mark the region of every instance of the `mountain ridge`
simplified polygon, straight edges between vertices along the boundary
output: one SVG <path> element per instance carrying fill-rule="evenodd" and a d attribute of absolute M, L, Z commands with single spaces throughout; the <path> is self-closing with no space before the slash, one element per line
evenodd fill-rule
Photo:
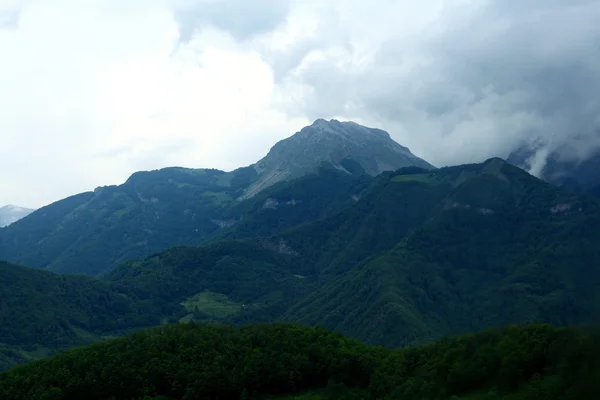
<path fill-rule="evenodd" d="M 191 169 L 179 167 L 169 167 L 151 171 L 140 171 L 133 174 L 123 184 L 98 187 L 93 191 L 72 196 L 42 208 L 7 228 L 0 229 L 0 258 L 14 263 L 65 273 L 85 273 L 91 275 L 100 275 L 123 262 L 140 258 L 178 245 L 198 245 L 218 235 L 229 227 L 243 220 L 245 201 L 252 203 L 252 197 L 278 183 L 320 173 L 323 167 L 351 178 L 376 174 L 382 169 L 389 169 L 395 166 L 421 165 L 430 168 L 429 164 L 415 156 L 406 148 L 394 142 L 386 132 L 361 126 L 355 123 L 317 120 L 314 124 L 275 145 L 268 156 L 255 165 L 226 172 L 214 169 Z M 277 148 L 286 147 L 286 154 L 282 156 Z M 298 167 L 295 163 L 301 159 L 308 160 Z M 339 183 L 332 183 L 333 187 L 344 190 Z M 256 165 L 262 165 L 262 174 L 257 172 Z M 319 206 L 325 209 L 330 206 L 322 202 Z M 311 216 L 317 217 L 320 213 L 317 209 Z M 328 145 L 323 147 L 320 138 Z"/>

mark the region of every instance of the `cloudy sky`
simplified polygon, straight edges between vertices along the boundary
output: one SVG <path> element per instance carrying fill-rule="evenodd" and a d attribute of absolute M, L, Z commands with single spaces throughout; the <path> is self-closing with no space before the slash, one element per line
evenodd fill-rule
<path fill-rule="evenodd" d="M 317 118 L 351 120 L 390 131 L 393 138 L 436 165 L 480 161 L 495 155 L 504 157 L 521 143 L 539 138 L 571 157 L 583 157 L 596 146 L 591 136 L 600 125 L 600 1 L 582 0 L 297 0 L 0 0 L 0 204 L 12 203 L 36 208 L 74 193 L 123 182 L 132 172 L 174 165 L 230 169 L 249 164 L 261 158 L 275 141 L 291 135 Z"/>

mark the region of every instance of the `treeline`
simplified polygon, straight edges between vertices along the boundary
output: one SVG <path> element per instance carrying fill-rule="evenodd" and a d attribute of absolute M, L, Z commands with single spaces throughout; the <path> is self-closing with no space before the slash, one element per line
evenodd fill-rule
<path fill-rule="evenodd" d="M 576 400 L 593 398 L 600 388 L 598 362 L 600 354 L 599 336 L 585 331 L 540 325 L 507 328 L 442 340 L 423 347 L 395 350 L 367 346 L 323 329 L 292 324 L 254 325 L 237 328 L 213 325 L 184 324 L 159 327 L 71 351 L 45 360 L 33 362 L 0 374 L 0 398 L 4 400 L 42 400 L 99 399 L 128 400 L 257 399 L 322 389 L 322 399 L 458 399 L 462 397 L 492 399 L 509 395 L 512 400 L 546 399 Z"/>

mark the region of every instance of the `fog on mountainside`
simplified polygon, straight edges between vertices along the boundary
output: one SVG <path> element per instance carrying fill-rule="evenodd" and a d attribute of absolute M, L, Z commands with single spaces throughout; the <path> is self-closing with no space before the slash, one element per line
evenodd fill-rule
<path fill-rule="evenodd" d="M 25 217 L 30 214 L 36 210 L 16 206 L 12 205 L 8 205 L 0 207 L 0 227 L 4 227 L 9 225 Z"/>
<path fill-rule="evenodd" d="M 583 193 L 587 192 L 596 195 L 600 184 L 600 149 L 596 148 L 592 137 L 587 148 L 583 149 L 584 143 L 577 144 L 580 148 L 574 147 L 576 143 L 566 143 L 561 147 L 553 148 L 546 144 L 539 143 L 521 147 L 510 154 L 507 161 L 547 181 L 577 192 Z"/>

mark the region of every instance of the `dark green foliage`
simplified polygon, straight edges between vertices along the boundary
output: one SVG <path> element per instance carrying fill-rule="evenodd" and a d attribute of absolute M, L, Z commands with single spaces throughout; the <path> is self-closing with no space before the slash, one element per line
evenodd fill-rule
<path fill-rule="evenodd" d="M 358 266 L 332 278 L 291 309 L 285 316 L 290 320 L 328 327 L 370 343 L 398 346 L 429 341 L 445 335 L 461 333 L 514 323 L 547 322 L 562 325 L 589 323 L 600 315 L 600 298 L 597 293 L 600 281 L 600 206 L 595 200 L 570 194 L 543 182 L 499 160 L 491 160 L 483 164 L 441 169 L 424 176 L 395 176 L 390 179 L 404 198 L 410 199 L 411 193 L 442 190 L 445 194 L 429 211 L 426 222 L 422 223 L 392 249 L 370 259 L 358 257 Z M 369 237 L 391 238 L 385 232 L 386 220 L 394 217 L 388 213 L 361 242 L 354 242 L 343 255 L 360 252 L 364 245 L 374 254 L 383 247 L 367 247 Z M 399 207 L 398 214 L 411 210 L 410 202 Z M 354 235 L 357 228 L 348 228 L 348 235 Z"/>
<path fill-rule="evenodd" d="M 390 249 L 408 233 L 426 220 L 445 194 L 443 186 L 433 186 L 409 182 L 403 187 L 392 181 L 393 173 L 384 173 L 375 179 L 370 186 L 358 194 L 354 203 L 340 212 L 323 219 L 285 231 L 281 235 L 289 245 L 301 254 L 306 265 L 312 266 L 313 272 L 329 276 L 344 272 L 383 251 Z"/>
<path fill-rule="evenodd" d="M 280 252 L 279 244 L 263 240 L 246 241 L 222 241 L 202 247 L 178 247 L 140 261 L 128 263 L 114 270 L 101 281 L 86 276 L 60 275 L 51 272 L 0 263 L 0 342 L 11 346 L 0 359 L 0 369 L 34 358 L 39 358 L 55 351 L 98 340 L 105 336 L 139 327 L 158 325 L 161 321 L 202 320 L 242 323 L 273 320 L 284 312 L 295 302 L 306 295 L 314 285 L 313 281 L 298 274 L 298 256 Z M 205 302 L 193 308 L 193 296 L 205 293 Z M 230 307 L 224 315 L 212 314 L 210 310 L 222 306 Z M 219 296 L 225 296 L 227 304 L 218 304 Z M 191 309 L 184 308 L 185 301 L 190 301 Z M 22 351 L 33 352 L 29 357 Z"/>
<path fill-rule="evenodd" d="M 158 324 L 161 320 L 152 313 L 139 307 L 129 299 L 113 291 L 106 283 L 84 276 L 59 275 L 52 273 L 8 264 L 0 261 L 0 343 L 20 347 L 23 351 L 37 352 L 42 347 L 53 351 L 98 340 L 101 335 L 133 328 Z M 10 360 L 23 361 L 27 359 L 22 352 L 13 348 L 12 353 L 4 352 L 5 368 Z"/>
<path fill-rule="evenodd" d="M 547 325 L 534 325 L 522 327 L 511 327 L 447 339 L 419 348 L 411 348 L 393 353 L 386 359 L 371 380 L 372 395 L 381 399 L 447 399 L 453 396 L 460 396 L 482 392 L 481 399 L 501 398 L 512 393 L 511 399 L 577 400 L 591 398 L 600 385 L 597 379 L 600 373 L 598 334 L 570 329 L 557 329 Z"/>
<path fill-rule="evenodd" d="M 230 322 L 269 321 L 281 314 L 295 301 L 304 296 L 310 287 L 310 282 L 298 276 L 298 257 L 292 254 L 281 253 L 278 248 L 278 244 L 265 241 L 252 240 L 250 241 L 222 241 L 202 247 L 185 247 L 175 248 L 141 261 L 131 262 L 121 266 L 106 276 L 106 280 L 111 283 L 116 290 L 149 304 L 162 315 L 185 315 L 181 302 L 198 293 L 206 291 L 225 295 L 233 301 L 244 305 L 240 312 L 224 320 Z"/>
<path fill-rule="evenodd" d="M 99 340 L 102 336 L 117 334 L 136 327 L 152 326 L 160 323 L 160 316 L 143 305 L 112 290 L 108 284 L 85 276 L 59 275 L 50 272 L 27 268 L 0 262 L 0 370 L 25 361 L 46 356 L 59 350 Z"/>
<path fill-rule="evenodd" d="M 0 344 L 0 371 L 5 370 L 15 365 L 22 364 L 30 360 L 22 351 L 19 347 Z"/>
<path fill-rule="evenodd" d="M 380 351 L 371 350 L 360 344 L 324 330 L 293 325 L 265 325 L 249 326 L 238 329 L 220 326 L 186 324 L 162 327 L 68 352 L 50 359 L 32 363 L 0 375 L 0 397 L 4 400 L 34 400 L 51 398 L 48 393 L 55 393 L 56 399 L 140 399 L 162 395 L 169 399 L 240 399 L 243 393 L 248 399 L 267 394 L 275 395 L 296 392 L 326 386 L 329 378 L 353 386 L 366 387 Z"/>
<path fill-rule="evenodd" d="M 594 398 L 600 388 L 600 357 L 598 335 L 582 331 L 555 328 L 545 325 L 506 328 L 442 340 L 427 346 L 396 351 L 369 347 L 319 328 L 304 327 L 292 324 L 256 325 L 234 329 L 224 326 L 188 324 L 165 326 L 67 352 L 46 360 L 34 362 L 0 374 L 0 396 L 3 400 L 74 399 L 173 399 L 258 399 L 320 389 L 318 396 L 305 398 L 342 399 L 420 399 L 441 400 L 466 398 L 528 400 L 576 400 Z"/>

